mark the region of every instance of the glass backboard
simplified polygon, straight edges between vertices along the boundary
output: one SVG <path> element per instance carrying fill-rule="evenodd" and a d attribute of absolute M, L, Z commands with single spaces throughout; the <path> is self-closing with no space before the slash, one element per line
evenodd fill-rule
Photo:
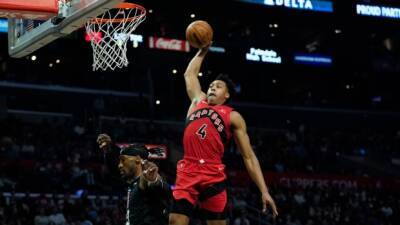
<path fill-rule="evenodd" d="M 35 13 L 40 14 L 40 6 L 39 10 L 33 11 L 31 9 L 35 1 L 25 1 L 28 9 L 24 10 L 24 3 L 16 10 L 9 9 L 0 3 L 0 12 L 6 12 L 6 16 L 9 17 L 8 24 L 9 54 L 13 57 L 18 58 L 23 57 L 32 53 L 40 48 L 61 37 L 67 35 L 81 27 L 89 20 L 112 8 L 125 0 L 57 0 L 58 6 L 58 15 L 57 13 L 49 19 L 45 20 L 40 20 L 35 17 Z M 55 0 L 45 0 L 50 2 Z M 36 2 L 43 2 L 43 0 Z M 26 12 L 30 9 L 29 13 Z"/>

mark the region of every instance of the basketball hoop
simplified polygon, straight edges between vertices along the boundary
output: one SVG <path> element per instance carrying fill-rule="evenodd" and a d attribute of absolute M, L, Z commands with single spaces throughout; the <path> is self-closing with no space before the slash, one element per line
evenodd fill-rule
<path fill-rule="evenodd" d="M 127 50 L 127 42 L 131 34 L 137 27 L 140 24 L 145 20 L 146 14 L 145 8 L 139 5 L 131 3 L 121 3 L 114 8 L 105 12 L 101 15 L 91 20 L 86 23 L 86 32 L 89 37 L 93 51 L 93 70 L 95 71 L 99 69 L 105 70 L 109 69 L 113 70 L 117 68 L 127 67 L 128 61 L 126 54 Z M 101 38 L 99 38 L 99 33 L 102 33 Z"/>

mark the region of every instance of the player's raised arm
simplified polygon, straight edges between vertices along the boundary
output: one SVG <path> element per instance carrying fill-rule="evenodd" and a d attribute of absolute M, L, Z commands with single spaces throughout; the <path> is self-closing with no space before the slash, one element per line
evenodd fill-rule
<path fill-rule="evenodd" d="M 202 63 L 208 51 L 208 45 L 207 47 L 199 49 L 197 53 L 192 59 L 189 64 L 184 74 L 187 93 L 189 97 L 192 102 L 198 100 L 205 98 L 206 96 L 204 92 L 202 92 L 200 83 L 198 77 Z"/>
<path fill-rule="evenodd" d="M 110 172 L 111 177 L 115 180 L 119 182 L 120 180 L 120 171 L 118 170 L 119 149 L 114 145 L 112 140 L 110 136 L 107 134 L 99 134 L 97 140 L 97 141 L 99 148 L 104 155 L 104 162 Z"/>
<path fill-rule="evenodd" d="M 263 211 L 266 211 L 267 206 L 271 207 L 272 213 L 274 217 L 278 215 L 277 209 L 274 201 L 270 195 L 264 179 L 260 165 L 258 160 L 251 146 L 249 137 L 247 133 L 246 123 L 242 117 L 238 112 L 233 111 L 231 114 L 231 122 L 234 133 L 235 140 L 239 148 L 245 164 L 247 170 L 252 180 L 255 182 L 261 193 L 262 200 L 263 206 Z"/>

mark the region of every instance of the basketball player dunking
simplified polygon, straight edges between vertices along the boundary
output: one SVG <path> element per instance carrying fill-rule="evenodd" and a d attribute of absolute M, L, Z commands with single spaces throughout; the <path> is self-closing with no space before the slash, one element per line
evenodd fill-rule
<path fill-rule="evenodd" d="M 265 212 L 268 204 L 271 208 L 274 217 L 278 215 L 275 203 L 269 193 L 257 158 L 250 144 L 245 122 L 241 115 L 230 107 L 224 104 L 230 97 L 230 93 L 234 92 L 233 82 L 226 76 L 219 76 L 210 85 L 206 94 L 202 92 L 198 76 L 201 65 L 208 51 L 208 47 L 199 50 L 188 66 L 184 76 L 188 95 L 191 100 L 191 105 L 188 111 L 183 141 L 184 149 L 184 158 L 177 163 L 177 171 L 176 186 L 173 191 L 174 201 L 169 220 L 169 225 L 188 225 L 194 206 L 199 205 L 201 218 L 207 220 L 207 225 L 226 225 L 226 212 L 227 196 L 225 183 L 226 177 L 222 160 L 225 146 L 233 136 L 239 148 L 249 175 L 260 190 L 263 206 Z"/>

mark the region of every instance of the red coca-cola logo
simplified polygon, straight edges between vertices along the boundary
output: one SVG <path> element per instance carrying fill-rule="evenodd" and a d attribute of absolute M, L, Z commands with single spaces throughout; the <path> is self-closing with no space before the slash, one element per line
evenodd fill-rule
<path fill-rule="evenodd" d="M 188 42 L 186 41 L 175 39 L 165 38 L 149 37 L 149 48 L 163 49 L 166 50 L 181 51 L 188 52 L 190 51 L 190 47 Z"/>
<path fill-rule="evenodd" d="M 182 45 L 183 41 L 174 39 L 168 40 L 161 38 L 159 38 L 156 42 L 155 44 L 156 48 L 168 49 L 173 50 L 178 50 L 178 51 L 182 50 Z"/>

